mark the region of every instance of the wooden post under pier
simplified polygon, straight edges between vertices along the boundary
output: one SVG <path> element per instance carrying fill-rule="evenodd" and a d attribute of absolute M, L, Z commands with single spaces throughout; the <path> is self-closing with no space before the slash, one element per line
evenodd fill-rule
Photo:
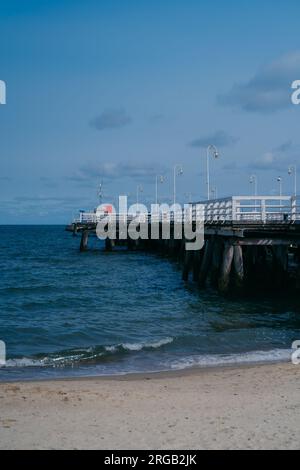
<path fill-rule="evenodd" d="M 234 248 L 233 244 L 229 243 L 225 243 L 224 251 L 223 254 L 223 258 L 221 267 L 219 280 L 218 284 L 219 290 L 222 293 L 227 293 L 229 289 L 230 281 L 231 270 L 234 253 Z"/>
<path fill-rule="evenodd" d="M 235 287 L 239 289 L 243 286 L 244 278 L 244 270 L 243 253 L 242 246 L 238 245 L 234 245 L 234 253 L 233 260 L 235 272 Z"/>
<path fill-rule="evenodd" d="M 193 251 L 185 249 L 183 265 L 182 279 L 185 281 L 188 281 L 189 276 L 189 272 L 191 271 L 193 264 Z"/>
<path fill-rule="evenodd" d="M 105 250 L 108 251 L 112 251 L 115 245 L 115 240 L 108 238 L 106 238 L 105 241 Z"/>
<path fill-rule="evenodd" d="M 223 249 L 223 243 L 220 237 L 216 237 L 214 245 L 210 275 L 210 280 L 211 284 L 213 287 L 217 287 L 222 259 Z"/>
<path fill-rule="evenodd" d="M 198 281 L 199 287 L 204 287 L 206 283 L 209 270 L 213 252 L 214 246 L 214 242 L 212 238 L 206 240 L 204 248 L 204 252 L 200 268 L 199 277 Z"/>
<path fill-rule="evenodd" d="M 200 273 L 200 270 L 202 258 L 202 250 L 196 250 L 195 252 L 194 250 L 193 263 L 193 280 L 194 282 L 198 282 Z"/>
<path fill-rule="evenodd" d="M 88 230 L 85 230 L 82 232 L 80 246 L 80 251 L 82 252 L 87 250 L 88 244 L 89 233 Z"/>
<path fill-rule="evenodd" d="M 277 246 L 273 246 L 273 280 L 274 284 L 278 287 L 284 285 L 287 280 L 288 258 L 288 247 L 285 245 L 281 245 Z"/>

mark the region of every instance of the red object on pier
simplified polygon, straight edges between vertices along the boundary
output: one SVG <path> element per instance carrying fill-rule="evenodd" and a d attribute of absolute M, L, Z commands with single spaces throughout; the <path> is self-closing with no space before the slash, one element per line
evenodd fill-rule
<path fill-rule="evenodd" d="M 108 214 L 111 214 L 113 212 L 113 208 L 111 204 L 106 204 L 108 205 L 103 206 L 103 211 Z"/>

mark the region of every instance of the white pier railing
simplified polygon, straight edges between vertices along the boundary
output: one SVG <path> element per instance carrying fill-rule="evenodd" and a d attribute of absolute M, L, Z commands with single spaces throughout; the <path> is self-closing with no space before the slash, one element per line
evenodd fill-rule
<path fill-rule="evenodd" d="M 289 196 L 233 196 L 204 203 L 204 218 L 206 223 L 221 222 L 260 222 L 264 223 L 271 222 L 280 222 L 300 220 L 300 199 Z M 196 205 L 193 203 L 193 213 L 196 213 Z"/>
<path fill-rule="evenodd" d="M 289 196 L 234 196 L 221 199 L 213 200 L 207 202 L 191 203 L 188 208 L 179 211 L 159 212 L 146 214 L 142 213 L 137 216 L 116 213 L 106 214 L 95 212 L 80 212 L 79 218 L 74 220 L 75 223 L 90 224 L 98 223 L 105 216 L 107 221 L 128 222 L 134 218 L 137 222 L 162 222 L 175 221 L 177 222 L 203 220 L 207 223 L 246 222 L 270 223 L 291 222 L 300 221 L 300 198 Z"/>

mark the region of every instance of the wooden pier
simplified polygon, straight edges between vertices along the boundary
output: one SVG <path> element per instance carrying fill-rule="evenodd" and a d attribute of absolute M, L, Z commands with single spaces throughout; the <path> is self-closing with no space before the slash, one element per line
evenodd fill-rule
<path fill-rule="evenodd" d="M 224 294 L 231 292 L 245 292 L 252 289 L 281 291 L 288 290 L 298 291 L 300 287 L 300 208 L 297 198 L 288 196 L 277 197 L 267 196 L 237 196 L 203 203 L 191 203 L 189 207 L 192 224 L 196 225 L 198 205 L 203 206 L 204 246 L 198 250 L 186 251 L 186 240 L 182 239 L 178 240 L 174 235 L 176 216 L 174 213 L 170 222 L 170 236 L 167 240 L 162 237 L 163 214 L 160 214 L 158 239 L 133 239 L 122 240 L 118 239 L 118 228 L 123 215 L 117 214 L 109 216 L 115 218 L 117 229 L 117 236 L 113 239 L 106 239 L 105 244 L 106 250 L 110 251 L 119 245 L 126 246 L 130 250 L 141 250 L 156 252 L 175 260 L 181 265 L 183 280 L 196 282 L 201 289 L 210 284 Z M 87 250 L 89 236 L 95 236 L 97 224 L 100 220 L 98 214 L 85 212 L 66 229 L 76 234 L 81 234 L 80 251 Z M 150 234 L 153 215 L 141 215 L 148 224 Z M 130 223 L 129 217 L 126 223 Z"/>

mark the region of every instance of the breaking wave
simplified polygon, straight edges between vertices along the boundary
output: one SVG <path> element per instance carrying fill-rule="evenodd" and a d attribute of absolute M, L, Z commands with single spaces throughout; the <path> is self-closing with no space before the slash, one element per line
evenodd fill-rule
<path fill-rule="evenodd" d="M 45 354 L 39 354 L 38 356 L 17 358 L 8 359 L 4 367 L 17 367 L 21 368 L 28 367 L 51 367 L 73 366 L 85 363 L 97 363 L 110 358 L 114 355 L 119 355 L 146 350 L 158 349 L 173 342 L 173 338 L 168 337 L 153 341 L 136 343 L 122 343 L 114 345 L 104 346 L 98 346 L 86 348 L 61 351 L 57 353 Z"/>
<path fill-rule="evenodd" d="M 140 373 L 181 370 L 192 368 L 199 368 L 229 366 L 252 364 L 259 364 L 281 362 L 286 362 L 290 360 L 292 350 L 288 349 L 275 349 L 267 351 L 255 351 L 243 353 L 227 354 L 213 354 L 193 355 L 176 358 L 168 352 L 165 360 L 159 359 L 151 360 L 151 366 L 143 361 L 139 361 L 139 354 L 135 359 L 130 366 L 127 364 L 120 368 L 113 365 L 118 363 L 121 355 L 129 355 L 137 352 L 160 348 L 172 342 L 173 338 L 166 338 L 154 342 L 136 343 L 127 343 L 97 348 L 89 348 L 75 352 L 66 351 L 59 354 L 44 355 L 43 357 L 21 358 L 10 359 L 0 369 L 43 368 L 58 368 L 82 366 L 89 366 L 90 373 L 85 369 L 88 375 L 97 375 L 101 376 L 110 375 L 121 375 L 129 373 Z M 117 362 L 112 361 L 115 358 Z"/>
<path fill-rule="evenodd" d="M 198 355 L 185 357 L 165 363 L 166 367 L 172 370 L 181 370 L 196 367 L 207 367 L 220 366 L 233 365 L 254 364 L 276 362 L 285 362 L 290 360 L 292 351 L 289 349 L 274 349 L 269 351 L 255 351 L 243 353 L 230 354 L 226 355 L 222 354 L 214 355 Z"/>

